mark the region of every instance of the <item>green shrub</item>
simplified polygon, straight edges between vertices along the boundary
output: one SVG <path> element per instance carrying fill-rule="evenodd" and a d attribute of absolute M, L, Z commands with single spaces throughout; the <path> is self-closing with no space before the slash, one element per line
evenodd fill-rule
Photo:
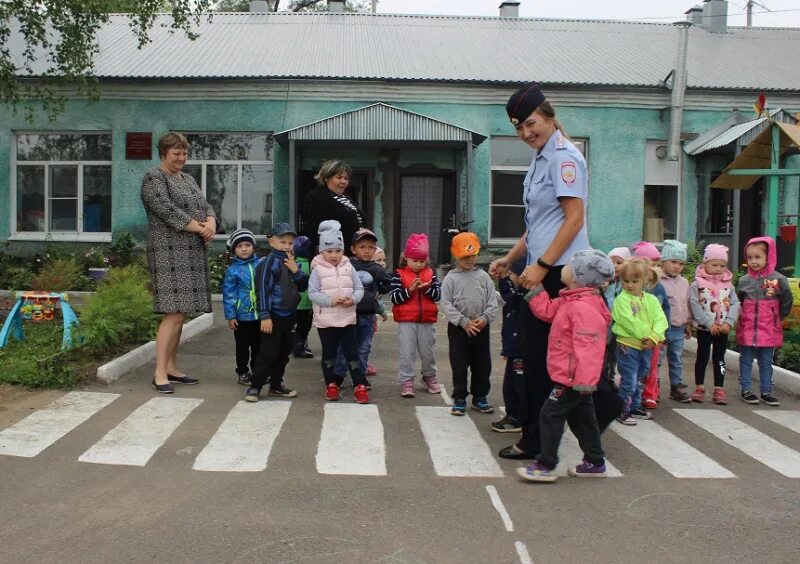
<path fill-rule="evenodd" d="M 786 343 L 778 352 L 777 358 L 776 360 L 778 365 L 788 370 L 798 373 L 800 373 L 800 344 L 794 343 Z"/>
<path fill-rule="evenodd" d="M 212 293 L 221 293 L 225 271 L 230 263 L 231 257 L 230 253 L 226 252 L 214 253 L 209 256 L 210 283 Z"/>
<path fill-rule="evenodd" d="M 24 266 L 9 266 L 0 273 L 0 289 L 13 290 L 28 290 L 32 289 L 32 284 L 35 274 L 32 270 Z"/>
<path fill-rule="evenodd" d="M 132 265 L 134 257 L 134 251 L 137 246 L 137 241 L 131 233 L 123 231 L 109 248 L 111 255 L 111 261 L 114 266 L 123 267 Z"/>
<path fill-rule="evenodd" d="M 36 276 L 31 280 L 31 289 L 38 291 L 44 291 L 61 292 L 69 290 L 76 290 L 87 285 L 87 280 L 83 273 L 83 267 L 73 258 L 56 259 L 46 264 Z"/>
<path fill-rule="evenodd" d="M 74 363 L 66 361 L 66 353 L 61 353 L 62 327 L 60 319 L 48 322 L 32 323 L 28 322 L 24 324 L 25 340 L 19 342 L 11 339 L 8 345 L 0 350 L 0 382 L 25 386 L 29 388 L 69 388 L 75 384 Z"/>

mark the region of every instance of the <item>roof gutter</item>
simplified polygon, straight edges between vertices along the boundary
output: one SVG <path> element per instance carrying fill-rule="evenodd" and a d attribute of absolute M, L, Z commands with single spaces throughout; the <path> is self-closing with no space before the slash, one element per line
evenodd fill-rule
<path fill-rule="evenodd" d="M 679 32 L 679 39 L 676 64 L 672 84 L 670 122 L 668 140 L 668 161 L 678 161 L 680 157 L 681 147 L 680 133 L 681 135 L 684 102 L 687 78 L 687 62 L 689 29 L 692 23 L 685 20 L 674 22 Z"/>

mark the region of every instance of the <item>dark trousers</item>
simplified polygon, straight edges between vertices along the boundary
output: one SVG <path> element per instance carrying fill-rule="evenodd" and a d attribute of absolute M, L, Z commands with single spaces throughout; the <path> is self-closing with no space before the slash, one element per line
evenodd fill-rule
<path fill-rule="evenodd" d="M 517 394 L 517 390 L 519 387 L 518 381 L 524 377 L 524 367 L 522 358 L 514 358 L 508 357 L 506 362 L 503 380 L 503 396 L 505 405 L 506 415 L 511 419 L 519 421 L 520 417 L 519 412 L 519 406 L 520 400 Z"/>
<path fill-rule="evenodd" d="M 556 384 L 541 408 L 539 420 L 541 443 L 541 449 L 537 457 L 537 461 L 544 466 L 554 470 L 558 463 L 558 450 L 563 434 L 565 422 L 568 422 L 579 443 L 584 455 L 585 460 L 597 466 L 604 464 L 604 457 L 597 420 L 595 413 L 595 406 L 590 394 L 583 395 L 570 388 Z"/>
<path fill-rule="evenodd" d="M 706 367 L 711 356 L 714 375 L 714 387 L 723 387 L 725 374 L 725 353 L 727 348 L 728 336 L 727 334 L 712 335 L 710 331 L 697 329 L 697 356 L 695 366 L 695 384 L 699 386 L 704 385 Z"/>
<path fill-rule="evenodd" d="M 490 345 L 490 332 L 488 326 L 471 338 L 464 329 L 458 326 L 448 323 L 449 357 L 453 375 L 452 399 L 465 400 L 469 392 L 473 396 L 473 400 L 477 398 L 484 398 L 488 395 L 490 388 L 491 360 Z M 471 379 L 468 387 L 468 369 L 471 373 Z"/>
<path fill-rule="evenodd" d="M 236 349 L 236 373 L 242 375 L 255 370 L 256 361 L 259 353 L 261 342 L 260 323 L 259 319 L 254 321 L 238 321 L 238 326 L 234 333 Z"/>
<path fill-rule="evenodd" d="M 294 314 L 286 317 L 272 316 L 273 327 L 272 334 L 261 333 L 261 346 L 251 378 L 251 386 L 258 388 L 262 387 L 269 381 L 270 388 L 281 389 L 285 370 L 294 345 L 294 337 L 293 330 L 295 322 Z"/>
<path fill-rule="evenodd" d="M 312 321 L 313 317 L 312 310 L 297 310 L 296 315 L 295 338 L 296 343 L 305 345 L 312 326 Z"/>
<path fill-rule="evenodd" d="M 594 403 L 596 418 L 600 433 L 604 432 L 609 425 L 624 411 L 625 403 L 620 396 L 612 381 L 602 378 L 598 383 L 597 390 L 593 393 L 592 398 Z"/>
<path fill-rule="evenodd" d="M 366 375 L 362 372 L 358 352 L 357 325 L 349 325 L 345 327 L 317 328 L 322 347 L 322 370 L 326 385 L 331 383 L 342 384 L 342 380 L 335 375 L 335 367 L 338 348 L 341 348 L 347 363 L 354 386 L 367 384 Z"/>

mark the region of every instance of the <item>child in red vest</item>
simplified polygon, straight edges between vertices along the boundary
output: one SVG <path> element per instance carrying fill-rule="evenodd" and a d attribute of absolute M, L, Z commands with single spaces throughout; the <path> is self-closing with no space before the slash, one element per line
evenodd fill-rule
<path fill-rule="evenodd" d="M 393 304 L 393 316 L 397 325 L 400 344 L 399 361 L 399 372 L 402 397 L 411 398 L 415 397 L 414 384 L 416 357 L 420 356 L 422 367 L 422 380 L 428 392 L 436 394 L 442 392 L 438 382 L 435 358 L 435 324 L 438 318 L 438 302 L 441 296 L 441 286 L 434 272 L 428 265 L 429 244 L 427 234 L 411 234 L 406 243 L 399 267 L 395 272 L 391 284 L 390 296 Z"/>

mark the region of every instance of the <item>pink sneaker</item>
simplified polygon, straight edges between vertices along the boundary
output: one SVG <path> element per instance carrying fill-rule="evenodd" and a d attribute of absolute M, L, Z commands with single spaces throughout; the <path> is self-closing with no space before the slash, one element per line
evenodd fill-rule
<path fill-rule="evenodd" d="M 414 384 L 413 380 L 409 380 L 401 383 L 401 391 L 400 396 L 406 398 L 415 398 Z"/>
<path fill-rule="evenodd" d="M 377 375 L 378 371 L 375 367 L 371 366 L 368 366 L 366 372 L 366 376 L 372 377 Z"/>
<path fill-rule="evenodd" d="M 428 392 L 432 394 L 437 394 L 441 393 L 441 387 L 435 374 L 431 376 L 422 376 L 422 380 Z"/>

